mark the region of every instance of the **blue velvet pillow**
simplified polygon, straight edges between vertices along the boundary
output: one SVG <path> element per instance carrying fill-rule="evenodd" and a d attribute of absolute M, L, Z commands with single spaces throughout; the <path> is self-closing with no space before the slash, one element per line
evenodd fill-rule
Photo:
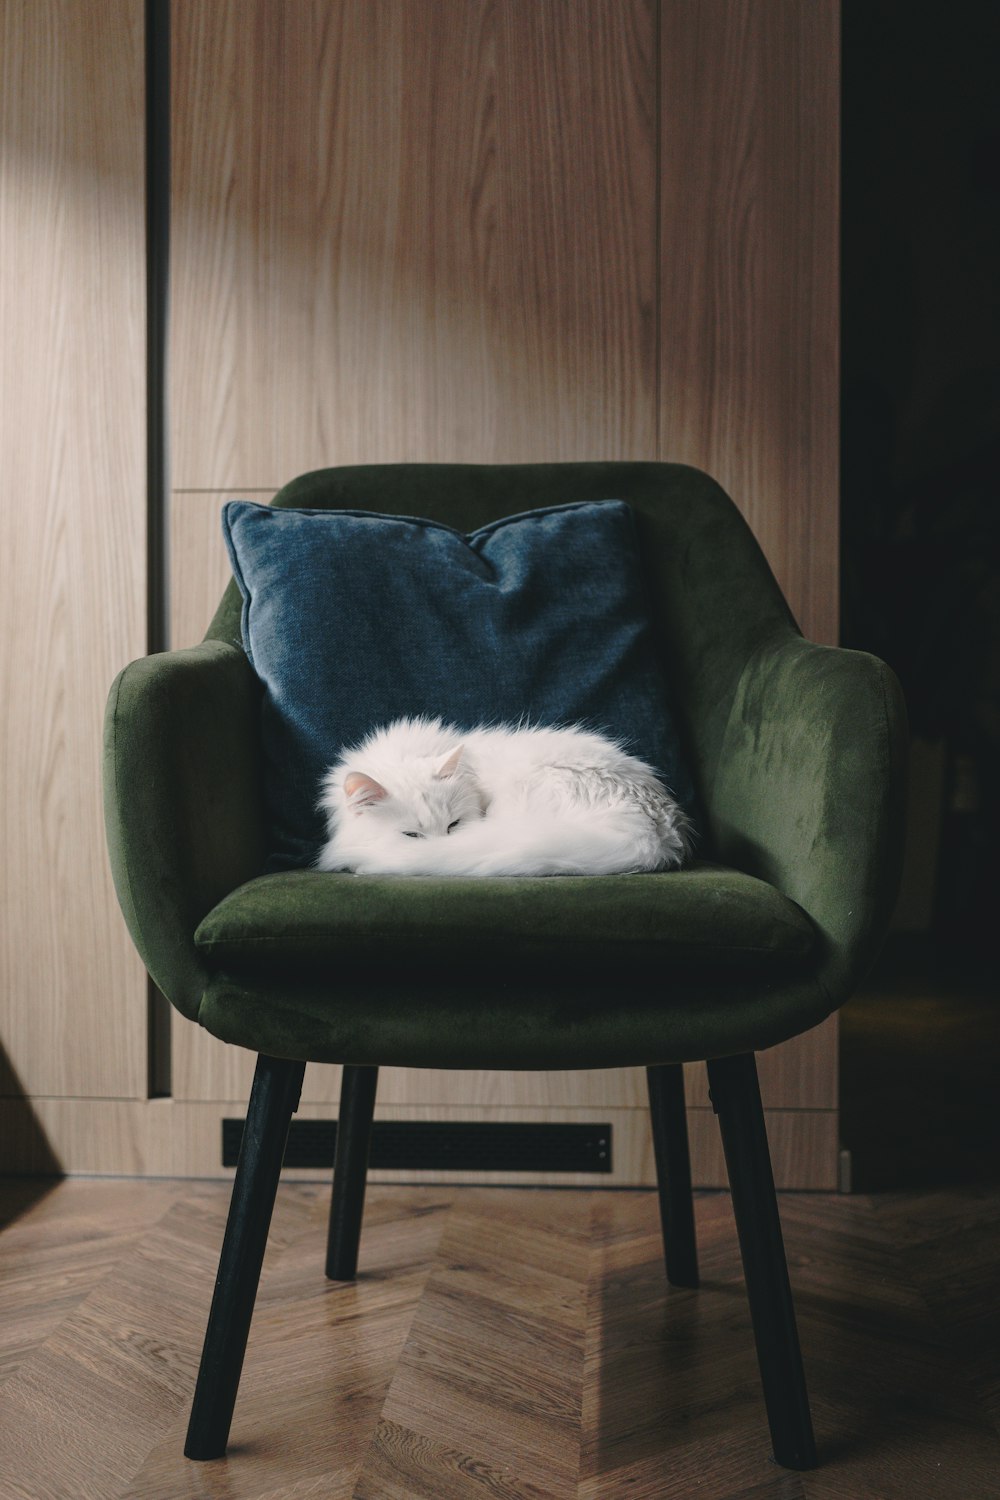
<path fill-rule="evenodd" d="M 243 600 L 242 635 L 247 655 L 265 687 L 262 728 L 271 843 L 270 870 L 311 864 L 323 840 L 324 826 L 316 807 L 320 777 L 346 746 L 397 717 L 426 714 L 469 728 L 481 722 L 585 723 L 623 739 L 631 751 L 651 763 L 690 812 L 694 801 L 691 783 L 682 761 L 648 621 L 632 513 L 624 502 L 612 500 L 553 506 L 501 519 L 468 535 L 429 520 L 356 511 L 274 508 L 244 501 L 229 501 L 222 512 L 225 538 Z"/>

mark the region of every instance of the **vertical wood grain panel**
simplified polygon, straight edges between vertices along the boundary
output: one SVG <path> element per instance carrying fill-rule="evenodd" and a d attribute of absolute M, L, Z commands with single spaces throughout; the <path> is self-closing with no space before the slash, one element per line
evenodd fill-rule
<path fill-rule="evenodd" d="M 169 590 L 170 648 L 179 649 L 197 644 L 202 640 L 232 575 L 222 531 L 221 508 L 227 500 L 241 498 L 267 505 L 273 498 L 273 490 L 255 492 L 172 494 L 169 527 Z"/>
<path fill-rule="evenodd" d="M 179 490 L 275 487 L 310 467 L 343 462 L 650 457 L 655 453 L 655 28 L 652 2 L 500 5 L 484 0 L 321 0 L 200 3 L 174 5 L 173 370 L 173 479 Z"/>
<path fill-rule="evenodd" d="M 200 639 L 226 571 L 217 532 L 219 503 L 234 494 L 268 491 L 311 466 L 364 461 L 661 458 L 692 462 L 716 475 L 746 512 L 806 632 L 831 641 L 836 631 L 836 284 L 837 0 L 721 3 L 489 3 L 485 0 L 251 0 L 174 0 L 173 246 L 174 644 Z M 644 1102 L 642 1072 L 628 1069 L 601 1086 L 596 1076 L 385 1072 L 382 1099 L 398 1107 L 472 1104 L 529 1110 Z M 796 1111 L 836 1104 L 836 1022 L 761 1058 L 762 1089 L 769 1107 Z M 186 1025 L 175 1028 L 175 1079 L 182 1098 L 243 1099 L 248 1064 Z M 306 1098 L 334 1102 L 336 1081 L 330 1069 L 307 1076 Z M 833 1165 L 796 1158 L 800 1184 L 827 1179 Z M 704 1069 L 690 1069 L 690 1096 L 704 1101 Z"/>
<path fill-rule="evenodd" d="M 742 507 L 806 635 L 835 644 L 838 616 L 838 294 L 839 0 L 727 0 L 723 5 L 661 0 L 661 206 L 660 457 L 694 464 L 713 474 Z"/>
<path fill-rule="evenodd" d="M 245 1115 L 245 1099 L 239 1103 L 46 1098 L 37 1101 L 30 1113 L 26 1100 L 0 1100 L 0 1171 L 51 1171 L 51 1160 L 40 1144 L 42 1135 L 69 1171 L 110 1174 L 211 1177 L 232 1176 L 232 1170 L 221 1167 L 221 1121 Z M 611 1125 L 613 1171 L 609 1174 L 562 1174 L 372 1170 L 371 1182 L 486 1181 L 495 1184 L 624 1187 L 655 1185 L 655 1165 L 647 1110 L 597 1103 L 533 1109 L 496 1104 L 485 1106 L 433 1102 L 379 1105 L 378 1117 L 392 1120 L 545 1121 L 592 1124 L 596 1120 Z M 782 1188 L 833 1189 L 837 1183 L 837 1112 L 822 1110 L 766 1110 L 765 1117 L 776 1182 Z M 710 1108 L 692 1108 L 688 1114 L 693 1177 L 701 1187 L 726 1187 L 727 1181 L 717 1122 Z M 297 1117 L 304 1120 L 329 1119 L 333 1112 L 328 1103 L 303 1100 Z M 282 1178 L 330 1181 L 328 1169 L 284 1169 Z"/>
<path fill-rule="evenodd" d="M 0 285 L 4 294 L 0 348 L 0 485 L 5 521 L 4 581 L 0 593 L 0 750 L 2 786 L 0 888 L 4 925 L 1 968 L 0 1093 L 135 1095 L 145 1092 L 145 976 L 121 919 L 107 866 L 101 804 L 101 736 L 104 705 L 113 675 L 145 645 L 145 539 L 143 7 L 139 0 L 103 0 L 83 6 L 9 0 L 0 6 Z"/>

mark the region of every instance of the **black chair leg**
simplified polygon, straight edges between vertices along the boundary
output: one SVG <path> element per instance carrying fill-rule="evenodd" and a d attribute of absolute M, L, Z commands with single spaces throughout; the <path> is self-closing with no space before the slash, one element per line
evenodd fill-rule
<path fill-rule="evenodd" d="M 343 1072 L 340 1106 L 337 1128 L 334 1174 L 327 1247 L 326 1274 L 330 1280 L 352 1281 L 356 1274 L 378 1072 L 377 1066 L 345 1066 Z"/>
<path fill-rule="evenodd" d="M 682 1287 L 697 1287 L 699 1283 L 693 1211 L 692 1188 L 684 1091 L 683 1068 L 680 1063 L 647 1067 L 648 1090 L 667 1278 L 671 1285 Z"/>
<path fill-rule="evenodd" d="M 752 1053 L 707 1062 L 712 1102 L 719 1119 L 743 1264 L 759 1365 L 775 1460 L 788 1469 L 803 1470 L 815 1467 L 817 1457 L 764 1122 L 755 1061 Z"/>
<path fill-rule="evenodd" d="M 305 1064 L 262 1055 L 258 1057 L 213 1298 L 184 1450 L 188 1459 L 209 1460 L 225 1455 L 290 1121 L 298 1106 Z"/>

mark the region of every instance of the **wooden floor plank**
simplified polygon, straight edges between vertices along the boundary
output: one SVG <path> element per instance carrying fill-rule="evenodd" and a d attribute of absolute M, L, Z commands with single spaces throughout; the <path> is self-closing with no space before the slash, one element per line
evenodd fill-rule
<path fill-rule="evenodd" d="M 471 1191 L 458 1199 L 389 1391 L 382 1418 L 359 1479 L 354 1500 L 393 1500 L 402 1495 L 442 1500 L 491 1495 L 530 1500 L 575 1500 L 577 1483 L 589 1229 L 589 1194 Z"/>
<path fill-rule="evenodd" d="M 319 1184 L 291 1184 L 279 1192 L 228 1457 L 205 1465 L 183 1460 L 184 1433 L 228 1205 L 225 1184 L 70 1180 L 43 1194 L 0 1188 L 0 1465 L 2 1500 L 590 1500 L 956 1500 L 1000 1493 L 1000 1191 L 994 1184 L 879 1196 L 782 1195 L 781 1210 L 822 1467 L 802 1476 L 775 1467 L 770 1452 L 731 1207 L 727 1194 L 698 1194 L 696 1216 L 702 1284 L 698 1292 L 667 1287 L 656 1199 L 652 1193 L 371 1187 L 356 1283 L 331 1285 L 323 1275 L 328 1192 Z"/>
<path fill-rule="evenodd" d="M 654 1195 L 635 1195 L 622 1212 L 616 1201 L 603 1205 L 602 1216 L 611 1222 L 594 1244 L 588 1323 L 587 1371 L 580 1500 L 601 1500 L 618 1494 L 641 1500 L 666 1500 L 670 1497 L 732 1497 L 752 1495 L 771 1500 L 803 1500 L 800 1478 L 766 1464 L 768 1450 L 744 1289 L 732 1243 L 734 1231 L 726 1197 L 702 1197 L 695 1206 L 702 1283 L 699 1290 L 671 1288 L 666 1283 L 657 1204 Z"/>
<path fill-rule="evenodd" d="M 870 1199 L 816 1200 L 804 1197 L 789 1200 L 785 1214 L 792 1272 L 822 1468 L 805 1477 L 806 1500 L 831 1500 L 842 1495 L 868 1494 L 889 1500 L 955 1500 L 956 1496 L 996 1494 L 1000 1469 L 1000 1442 L 960 1362 L 941 1337 L 923 1294 L 906 1269 L 907 1248 Z"/>
<path fill-rule="evenodd" d="M 202 1198 L 212 1222 L 207 1229 L 195 1198 L 178 1198 L 119 1259 L 98 1284 L 27 1358 L 2 1389 L 7 1419 L 0 1428 L 0 1471 L 8 1474 L 12 1497 L 38 1500 L 51 1494 L 105 1500 L 121 1491 L 163 1428 L 187 1401 L 196 1369 L 196 1346 L 207 1312 L 217 1256 L 215 1200 L 209 1193 Z M 128 1217 L 127 1188 L 119 1184 L 123 1214 Z"/>
<path fill-rule="evenodd" d="M 967 1185 L 950 1190 L 915 1194 L 883 1195 L 878 1202 L 878 1218 L 884 1233 L 896 1245 L 904 1273 L 921 1295 L 941 1341 L 961 1367 L 963 1381 L 971 1388 L 994 1428 L 1000 1431 L 1000 1297 L 997 1293 L 1000 1261 L 1000 1193 L 991 1186 Z"/>
<path fill-rule="evenodd" d="M 0 1197 L 0 1381 L 10 1378 L 27 1352 L 38 1346 L 114 1267 L 125 1253 L 180 1196 L 185 1186 L 177 1183 L 142 1183 L 126 1202 L 119 1183 L 77 1180 L 59 1184 L 57 1199 L 55 1180 L 50 1180 L 48 1192 L 30 1191 L 31 1181 L 12 1180 Z"/>
<path fill-rule="evenodd" d="M 221 1461 L 193 1465 L 182 1456 L 193 1376 L 183 1408 L 122 1494 L 122 1500 L 222 1500 L 237 1496 L 291 1500 L 316 1493 L 328 1500 L 349 1500 L 437 1251 L 438 1242 L 451 1205 L 451 1190 L 409 1189 L 394 1194 L 370 1188 L 362 1261 L 356 1283 L 330 1283 L 323 1274 L 328 1193 L 300 1185 L 281 1189 L 274 1221 L 286 1228 L 285 1241 L 278 1254 L 266 1258 L 227 1457 Z M 288 1221 L 297 1199 L 299 1215 L 293 1226 Z"/>

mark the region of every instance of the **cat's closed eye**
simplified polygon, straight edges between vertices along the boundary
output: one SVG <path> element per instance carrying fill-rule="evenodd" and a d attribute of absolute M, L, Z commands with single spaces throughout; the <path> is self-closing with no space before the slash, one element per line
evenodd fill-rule
<path fill-rule="evenodd" d="M 422 832 L 416 831 L 406 831 L 404 830 L 402 835 L 410 838 L 419 839 L 426 837 Z"/>
<path fill-rule="evenodd" d="M 449 834 L 457 827 L 458 827 L 462 819 L 456 819 L 448 825 L 447 832 Z"/>

